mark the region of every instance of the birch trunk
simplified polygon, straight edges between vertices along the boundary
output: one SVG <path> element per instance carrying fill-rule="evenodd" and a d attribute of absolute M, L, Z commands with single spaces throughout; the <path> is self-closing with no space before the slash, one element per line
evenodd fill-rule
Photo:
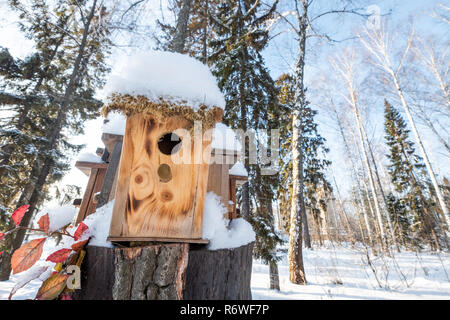
<path fill-rule="evenodd" d="M 333 111 L 336 117 L 337 123 L 338 123 L 339 131 L 343 140 L 345 149 L 349 157 L 351 162 L 353 175 L 355 179 L 357 186 L 357 191 L 359 199 L 361 204 L 361 208 L 363 213 L 363 217 L 369 241 L 369 244 L 374 252 L 375 249 L 375 243 L 373 240 L 372 235 L 373 233 L 370 224 L 368 215 L 367 210 L 364 204 L 364 201 L 361 190 L 362 189 L 359 180 L 357 176 L 357 169 L 354 159 L 350 154 L 350 148 L 345 135 L 343 126 L 342 121 L 339 115 L 333 106 Z M 357 211 L 358 209 L 356 206 L 355 208 Z"/>
<path fill-rule="evenodd" d="M 378 168 L 374 157 L 372 148 L 369 142 L 366 131 L 364 126 L 362 126 L 362 130 L 364 137 L 365 141 L 366 141 L 374 168 L 375 175 L 378 186 L 382 197 L 382 201 L 385 214 L 386 220 L 387 221 L 394 247 L 396 248 L 397 252 L 400 252 L 400 248 L 397 242 L 391 218 L 389 214 L 388 208 L 384 191 L 381 182 L 379 175 Z"/>
<path fill-rule="evenodd" d="M 296 81 L 295 102 L 295 108 L 293 111 L 293 130 L 292 141 L 293 147 L 292 151 L 293 165 L 293 188 L 291 212 L 290 223 L 288 259 L 289 259 L 289 278 L 292 283 L 299 284 L 306 284 L 306 280 L 303 263 L 302 250 L 302 226 L 304 213 L 305 207 L 303 193 L 303 125 L 301 115 L 306 102 L 305 98 L 304 81 L 305 48 L 306 42 L 307 20 L 307 1 L 302 0 L 302 16 L 298 17 L 299 28 L 298 35 L 298 57 L 295 74 Z"/>
<path fill-rule="evenodd" d="M 450 219 L 449 212 L 442 193 L 439 186 L 434 172 L 425 149 L 408 104 L 405 99 L 399 79 L 398 74 L 402 66 L 403 58 L 400 62 L 395 71 L 391 62 L 390 57 L 387 39 L 387 34 L 384 30 L 384 25 L 382 30 L 371 30 L 374 32 L 367 32 L 367 39 L 360 37 L 360 40 L 367 49 L 376 59 L 385 72 L 391 77 L 394 89 L 399 98 L 403 108 L 406 114 L 415 138 L 416 142 L 419 147 L 423 159 L 437 196 L 440 206 L 445 217 L 447 226 L 450 226 Z M 414 33 L 412 33 L 402 56 L 405 58 L 411 46 Z"/>

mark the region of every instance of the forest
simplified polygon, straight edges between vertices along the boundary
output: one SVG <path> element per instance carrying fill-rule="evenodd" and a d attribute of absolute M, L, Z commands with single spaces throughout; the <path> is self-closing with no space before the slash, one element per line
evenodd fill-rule
<path fill-rule="evenodd" d="M 253 252 L 252 293 L 254 299 L 310 299 L 345 298 L 380 299 L 379 289 L 411 293 L 411 298 L 419 298 L 432 287 L 437 287 L 434 298 L 449 299 L 450 155 L 449 129 L 450 119 L 450 6 L 446 1 L 288 0 L 9 0 L 0 2 L 0 194 L 0 299 L 6 299 L 14 283 L 11 262 L 14 252 L 34 236 L 32 230 L 44 211 L 53 206 L 71 206 L 75 199 L 82 198 L 87 179 L 73 166 L 80 153 L 98 148 L 104 117 L 101 113 L 108 81 L 130 55 L 138 52 L 165 51 L 185 54 L 208 66 L 225 100 L 223 123 L 231 129 L 253 133 L 241 142 L 244 147 L 241 159 L 249 180 L 238 189 L 236 199 L 239 215 L 251 225 L 255 233 Z M 358 265 L 358 276 L 365 278 L 348 289 L 353 265 Z M 10 213 L 26 204 L 28 209 L 18 223 Z M 257 155 L 253 157 L 245 146 L 253 144 Z M 65 231 L 53 236 L 57 244 Z M 355 293 L 360 286 L 368 286 L 363 293 Z M 354 259 L 347 265 L 341 261 Z"/>

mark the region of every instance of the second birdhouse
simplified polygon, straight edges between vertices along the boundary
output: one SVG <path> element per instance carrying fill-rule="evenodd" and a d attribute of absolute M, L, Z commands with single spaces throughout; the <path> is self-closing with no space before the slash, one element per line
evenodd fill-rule
<path fill-rule="evenodd" d="M 208 68 L 192 58 L 178 54 L 158 52 L 138 57 L 143 63 L 133 62 L 131 69 L 119 81 L 130 81 L 122 87 L 134 88 L 132 92 L 121 90 L 118 84 L 114 85 L 109 103 L 104 107 L 105 114 L 116 109 L 127 115 L 127 119 L 109 239 L 111 241 L 178 241 L 201 242 L 202 230 L 203 206 L 207 185 L 211 144 L 211 135 L 206 132 L 222 119 L 223 108 L 223 99 Z M 138 74 L 129 74 L 133 71 Z"/>

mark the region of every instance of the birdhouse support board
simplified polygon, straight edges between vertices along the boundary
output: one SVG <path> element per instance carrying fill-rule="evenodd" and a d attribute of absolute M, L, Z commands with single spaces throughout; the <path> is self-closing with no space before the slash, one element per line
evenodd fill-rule
<path fill-rule="evenodd" d="M 209 160 L 204 158 L 210 156 L 211 140 L 207 140 L 200 136 L 189 144 L 181 137 L 179 141 L 173 141 L 173 133 L 178 129 L 189 130 L 192 126 L 192 122 L 180 116 L 172 116 L 161 120 L 157 120 L 149 114 L 136 113 L 127 117 L 126 129 L 124 139 L 109 239 L 111 241 L 168 241 L 191 242 L 208 242 L 201 239 L 202 232 L 203 205 L 208 180 Z M 203 161 L 196 163 L 184 163 L 174 162 L 173 154 L 178 153 L 180 158 L 186 152 L 191 152 L 191 160 L 198 156 L 203 157 Z"/>

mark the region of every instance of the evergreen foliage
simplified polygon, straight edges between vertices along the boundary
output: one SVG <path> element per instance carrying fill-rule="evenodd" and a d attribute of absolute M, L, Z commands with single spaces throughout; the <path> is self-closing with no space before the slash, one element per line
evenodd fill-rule
<path fill-rule="evenodd" d="M 326 154 L 329 150 L 325 145 L 326 140 L 319 134 L 314 117 L 316 116 L 317 111 L 312 109 L 307 102 L 307 104 L 301 116 L 304 126 L 303 141 L 302 152 L 303 150 L 303 159 L 304 193 L 305 205 L 312 217 L 316 226 L 320 226 L 322 223 L 320 216 L 320 210 L 326 211 L 326 204 L 324 199 L 318 199 L 319 189 L 328 192 L 332 192 L 331 184 L 327 181 L 325 172 L 332 162 L 325 158 Z M 283 228 L 287 233 L 289 230 L 289 218 L 291 209 L 292 195 L 292 158 L 290 150 L 292 143 L 292 111 L 294 107 L 295 83 L 294 78 L 290 75 L 284 74 L 277 79 L 277 83 L 280 88 L 279 100 L 283 108 L 283 117 L 280 117 L 281 141 L 281 148 L 280 165 L 281 169 L 278 193 L 279 194 L 280 214 L 283 218 Z"/>
<path fill-rule="evenodd" d="M 254 143 L 249 135 L 249 144 L 255 143 L 255 148 L 260 155 L 268 150 L 269 138 L 261 134 L 256 130 L 263 129 L 277 128 L 278 112 L 277 89 L 274 82 L 265 66 L 261 51 L 267 46 L 269 38 L 268 33 L 263 27 L 264 23 L 273 15 L 276 3 L 267 11 L 263 11 L 261 4 L 254 1 L 244 0 L 242 1 L 222 1 L 217 8 L 217 14 L 212 19 L 215 38 L 210 42 L 212 53 L 208 60 L 213 64 L 213 71 L 217 78 L 219 86 L 225 96 L 226 106 L 223 121 L 232 128 L 240 129 L 246 132 L 251 128 L 257 131 L 251 131 L 255 136 Z M 261 258 L 267 263 L 277 261 L 276 245 L 282 242 L 275 230 L 272 206 L 278 182 L 276 174 L 265 175 L 261 157 L 257 157 L 257 163 L 250 163 L 248 148 L 245 152 L 244 161 L 249 177 L 249 183 L 243 186 L 240 194 L 241 214 L 254 225 L 257 236 L 254 253 L 256 258 Z M 241 142 L 245 143 L 245 136 Z"/>
<path fill-rule="evenodd" d="M 421 239 L 429 242 L 431 247 L 436 249 L 440 247 L 437 228 L 437 217 L 436 212 L 433 212 L 434 202 L 431 182 L 426 174 L 425 167 L 420 156 L 416 155 L 414 145 L 408 138 L 409 134 L 406 124 L 401 115 L 389 102 L 385 101 L 385 139 L 389 149 L 387 156 L 390 163 L 388 167 L 392 183 L 395 189 L 395 195 L 391 193 L 388 197 L 389 212 L 395 224 L 396 233 L 403 237 L 403 242 L 412 245 L 419 246 L 420 241 L 416 240 Z"/>

